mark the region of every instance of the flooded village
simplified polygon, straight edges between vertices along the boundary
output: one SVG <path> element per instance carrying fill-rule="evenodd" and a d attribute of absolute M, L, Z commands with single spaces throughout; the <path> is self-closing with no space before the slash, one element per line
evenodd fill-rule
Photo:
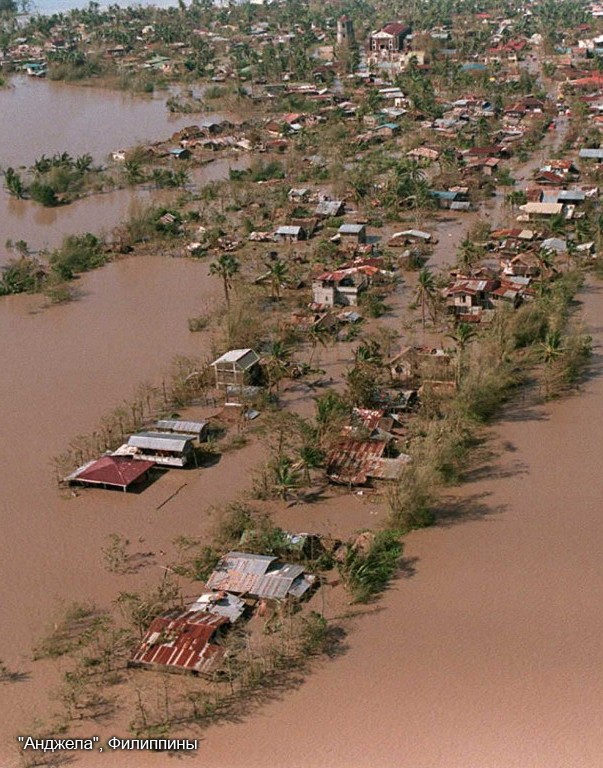
<path fill-rule="evenodd" d="M 157 766 L 176 756 L 207 766 L 443 766 L 597 766 L 603 742 L 599 712 L 601 488 L 598 474 L 602 289 L 600 195 L 603 11 L 597 4 L 564 0 L 558 3 L 371 5 L 283 3 L 80 9 L 48 16 L 18 14 L 10 1 L 1 11 L 0 192 L 0 396 L 5 424 L 1 468 L 0 766 Z"/>

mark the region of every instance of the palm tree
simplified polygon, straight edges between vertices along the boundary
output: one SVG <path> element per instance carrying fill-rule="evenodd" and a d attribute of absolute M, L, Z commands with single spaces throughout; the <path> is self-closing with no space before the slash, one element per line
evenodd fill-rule
<path fill-rule="evenodd" d="M 466 270 L 470 269 L 480 258 L 480 254 L 476 245 L 471 239 L 467 238 L 460 244 L 457 256 L 457 265 Z"/>
<path fill-rule="evenodd" d="M 230 254 L 226 253 L 219 256 L 218 259 L 210 264 L 209 271 L 210 275 L 222 278 L 225 298 L 228 310 L 230 310 L 230 290 L 232 287 L 232 279 L 239 271 L 240 265 L 236 258 Z"/>
<path fill-rule="evenodd" d="M 286 280 L 288 273 L 288 265 L 283 260 L 275 260 L 277 261 L 267 263 L 266 266 L 268 270 L 268 276 L 270 279 L 271 293 L 272 301 L 279 301 L 281 296 L 280 293 L 282 284 Z"/>
<path fill-rule="evenodd" d="M 322 465 L 325 455 L 316 443 L 312 442 L 308 442 L 301 445 L 298 451 L 298 455 L 299 459 L 296 463 L 294 468 L 303 471 L 307 486 L 311 484 L 310 470 L 316 469 Z"/>
<path fill-rule="evenodd" d="M 330 336 L 329 330 L 325 326 L 320 323 L 314 323 L 308 331 L 308 336 L 312 345 L 312 349 L 308 364 L 311 366 L 316 352 L 319 345 L 323 348 L 327 346 Z"/>
<path fill-rule="evenodd" d="M 269 387 L 276 386 L 277 392 L 281 379 L 286 375 L 291 355 L 291 348 L 283 342 L 279 340 L 274 340 L 269 345 L 265 359 L 265 365 L 269 381 Z"/>
<path fill-rule="evenodd" d="M 434 318 L 432 308 L 436 293 L 436 288 L 434 276 L 429 268 L 423 267 L 420 271 L 418 277 L 418 283 L 415 292 L 417 302 L 421 304 L 422 322 L 423 331 L 426 325 L 426 309 L 428 309 Z"/>
<path fill-rule="evenodd" d="M 547 249 L 542 249 L 535 255 L 538 262 L 539 270 L 540 285 L 543 285 L 545 274 L 550 276 L 552 270 L 554 266 L 553 253 Z"/>
<path fill-rule="evenodd" d="M 446 335 L 455 342 L 457 349 L 456 383 L 458 387 L 461 382 L 464 363 L 464 354 L 468 345 L 477 335 L 473 326 L 465 322 L 460 322 L 456 329 L 455 333 Z"/>
<path fill-rule="evenodd" d="M 11 167 L 8 167 L 4 173 L 5 186 L 10 195 L 18 199 L 23 199 L 25 195 L 25 187 L 19 174 Z"/>
<path fill-rule="evenodd" d="M 293 466 L 291 459 L 286 456 L 280 456 L 277 460 L 273 462 L 272 467 L 274 474 L 274 486 L 283 501 L 287 501 L 289 491 L 298 486 L 299 474 Z"/>

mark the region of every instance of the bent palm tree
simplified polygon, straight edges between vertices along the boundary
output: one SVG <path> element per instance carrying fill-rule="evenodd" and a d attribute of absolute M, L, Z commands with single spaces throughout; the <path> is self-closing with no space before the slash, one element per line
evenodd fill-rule
<path fill-rule="evenodd" d="M 232 279 L 239 271 L 240 265 L 236 258 L 230 254 L 225 253 L 221 255 L 218 259 L 210 264 L 209 270 L 209 274 L 218 277 L 222 279 L 225 298 L 228 309 L 230 310 L 230 291 L 232 287 Z"/>

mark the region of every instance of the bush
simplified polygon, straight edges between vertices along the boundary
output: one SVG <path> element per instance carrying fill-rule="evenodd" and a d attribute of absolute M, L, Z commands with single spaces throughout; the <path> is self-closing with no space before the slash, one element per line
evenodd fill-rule
<path fill-rule="evenodd" d="M 91 270 L 102 266 L 107 260 L 102 241 L 90 232 L 82 235 L 69 235 L 64 239 L 62 247 L 53 253 L 50 257 L 50 263 L 53 270 L 59 277 L 65 280 L 71 279 L 74 274 Z"/>
<path fill-rule="evenodd" d="M 348 544 L 343 562 L 339 564 L 340 572 L 356 602 L 366 602 L 384 589 L 397 571 L 403 548 L 397 534 L 391 531 L 380 531 L 375 534 L 370 533 L 362 534 L 353 544 Z"/>
<path fill-rule="evenodd" d="M 434 516 L 431 508 L 434 498 L 434 482 L 428 471 L 423 466 L 420 470 L 415 463 L 406 466 L 401 477 L 397 483 L 388 490 L 387 498 L 390 509 L 390 517 L 389 524 L 395 530 L 401 533 L 405 533 L 411 530 L 430 526 L 434 521 Z"/>
<path fill-rule="evenodd" d="M 0 279 L 0 295 L 16 294 L 20 293 L 37 291 L 46 279 L 46 271 L 36 259 L 26 256 L 16 259 L 11 259 L 6 266 L 2 268 Z"/>

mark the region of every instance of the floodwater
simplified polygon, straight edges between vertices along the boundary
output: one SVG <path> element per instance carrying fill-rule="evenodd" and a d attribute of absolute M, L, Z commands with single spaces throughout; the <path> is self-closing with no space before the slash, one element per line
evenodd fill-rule
<path fill-rule="evenodd" d="M 180 115 L 169 113 L 165 105 L 168 92 L 161 92 L 147 97 L 106 89 L 74 85 L 19 75 L 11 78 L 9 87 L 0 90 L 0 164 L 4 167 L 30 166 L 42 154 L 50 155 L 67 151 L 74 157 L 88 152 L 99 162 L 103 162 L 110 152 L 142 142 L 168 138 L 174 132 L 187 125 L 216 119 L 216 115 Z"/>
<path fill-rule="evenodd" d="M 267 706 L 247 723 L 212 729 L 199 748 L 205 767 L 260 768 L 269 752 L 271 765 L 311 768 L 395 768 L 596 768 L 603 752 L 602 677 L 603 590 L 601 502 L 603 483 L 599 469 L 603 438 L 598 427 L 603 401 L 603 379 L 593 376 L 580 394 L 546 408 L 512 409 L 494 434 L 500 457 L 465 487 L 454 509 L 440 526 L 409 535 L 405 554 L 416 573 L 396 583 L 370 615 L 358 621 L 349 639 L 349 651 L 340 659 L 324 664 L 300 689 Z M 601 368 L 603 292 L 599 284 L 583 294 L 585 315 L 596 343 L 595 373 Z"/>
<path fill-rule="evenodd" d="M 173 116 L 165 109 L 165 94 L 155 98 L 143 98 L 117 92 L 68 85 L 19 76 L 11 80 L 12 88 L 0 90 L 0 167 L 31 165 L 37 157 L 66 151 L 75 156 L 89 152 L 101 163 L 112 150 L 135 145 L 139 140 L 163 140 L 185 125 L 200 124 L 219 118 L 218 114 Z M 57 208 L 45 208 L 30 201 L 11 198 L 4 189 L 0 190 L 0 265 L 11 257 L 3 248 L 7 240 L 25 240 L 33 251 L 57 247 L 65 235 L 91 231 L 108 233 L 132 212 L 140 201 L 144 203 L 156 199 L 169 199 L 169 193 L 139 188 L 118 190 L 97 195 Z M 249 160 L 243 156 L 229 160 L 221 159 L 193 172 L 192 177 L 196 186 L 228 177 L 229 168 L 244 168 Z"/>
<path fill-rule="evenodd" d="M 267 704 L 246 720 L 209 729 L 190 764 L 213 768 L 264 768 L 265 764 L 297 768 L 598 768 L 603 752 L 602 669 L 603 657 L 602 478 L 599 468 L 603 439 L 598 424 L 603 403 L 602 352 L 603 288 L 593 284 L 583 292 L 584 314 L 596 346 L 593 374 L 578 395 L 544 408 L 518 403 L 495 430 L 493 444 L 500 454 L 461 489 L 439 525 L 406 538 L 407 578 L 397 581 L 367 615 L 356 620 L 344 654 L 323 664 L 300 688 Z M 44 665 L 32 665 L 30 641 L 41 636 L 60 602 L 91 599 L 105 605 L 123 588 L 136 589 L 163 573 L 162 547 L 179 534 L 201 534 L 211 520 L 210 503 L 223 504 L 248 486 L 248 474 L 258 460 L 257 444 L 228 455 L 206 473 L 168 473 L 140 495 L 89 491 L 74 497 L 56 491 L 50 459 L 76 435 L 88 433 L 143 380 L 156 381 L 173 355 L 208 353 L 209 338 L 188 332 L 186 319 L 220 296 L 221 285 L 207 276 L 207 263 L 157 257 L 124 259 L 80 279 L 81 300 L 43 310 L 41 297 L 11 296 L 0 301 L 0 396 L 3 436 L 0 447 L 0 659 L 25 676 L 22 682 L 3 685 L 0 700 L 0 765 L 15 767 L 14 736 L 47 710 L 46 694 L 57 680 Z M 104 571 L 100 552 L 111 530 L 128 537 L 142 552 L 152 552 L 139 573 L 125 578 Z M 134 768 L 165 766 L 165 756 L 124 752 L 78 756 L 77 765 Z M 358 515 L 356 497 L 348 505 Z M 327 592 L 327 614 L 333 618 Z"/>

